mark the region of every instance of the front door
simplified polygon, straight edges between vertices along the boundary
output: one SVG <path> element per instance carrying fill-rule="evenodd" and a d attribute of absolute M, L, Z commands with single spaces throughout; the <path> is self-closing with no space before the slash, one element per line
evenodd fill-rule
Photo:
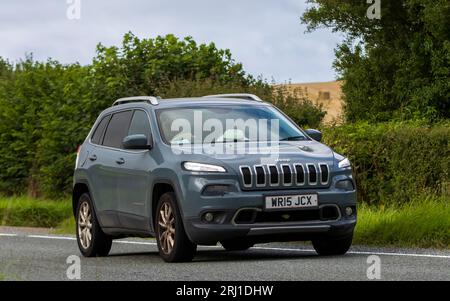
<path fill-rule="evenodd" d="M 123 162 L 121 166 L 121 171 L 117 178 L 119 187 L 118 203 L 119 205 L 119 218 L 123 227 L 134 230 L 150 230 L 149 215 L 150 217 L 149 198 L 150 172 L 152 159 L 150 150 L 124 150 L 122 158 Z M 149 117 L 145 111 L 137 109 L 134 111 L 127 135 L 144 134 L 148 139 L 151 139 L 151 133 Z"/>

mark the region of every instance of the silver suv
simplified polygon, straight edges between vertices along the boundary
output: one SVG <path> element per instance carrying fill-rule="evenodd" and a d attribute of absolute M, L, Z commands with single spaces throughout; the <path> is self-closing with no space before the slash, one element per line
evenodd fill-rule
<path fill-rule="evenodd" d="M 190 261 L 195 255 L 197 245 L 214 245 L 219 242 L 228 251 L 244 250 L 262 242 L 311 240 L 316 251 L 321 255 L 345 254 L 351 245 L 356 219 L 356 191 L 349 160 L 320 142 L 322 134 L 316 130 L 302 130 L 277 108 L 250 94 L 227 94 L 195 98 L 163 99 L 147 96 L 123 98 L 101 113 L 78 152 L 74 176 L 73 211 L 76 219 L 79 250 L 85 256 L 105 256 L 109 253 L 113 239 L 132 236 L 155 237 L 161 257 L 167 262 Z M 226 126 L 230 119 L 235 121 L 233 127 Z"/>

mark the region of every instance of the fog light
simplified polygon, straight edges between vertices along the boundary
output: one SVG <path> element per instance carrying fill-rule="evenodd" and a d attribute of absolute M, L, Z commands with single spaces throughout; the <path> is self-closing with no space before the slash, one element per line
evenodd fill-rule
<path fill-rule="evenodd" d="M 205 214 L 204 217 L 205 221 L 208 222 L 212 222 L 214 219 L 214 215 L 211 213 L 209 212 Z"/>
<path fill-rule="evenodd" d="M 350 207 L 346 207 L 345 210 L 345 212 L 347 216 L 351 216 L 353 213 L 353 209 Z"/>
<path fill-rule="evenodd" d="M 222 196 L 230 192 L 231 192 L 232 188 L 230 185 L 224 185 L 218 184 L 216 185 L 207 185 L 202 192 L 202 195 L 207 196 Z"/>
<path fill-rule="evenodd" d="M 342 189 L 347 191 L 351 191 L 355 189 L 354 188 L 353 184 L 351 180 L 342 180 L 337 182 L 335 187 L 338 189 Z"/>

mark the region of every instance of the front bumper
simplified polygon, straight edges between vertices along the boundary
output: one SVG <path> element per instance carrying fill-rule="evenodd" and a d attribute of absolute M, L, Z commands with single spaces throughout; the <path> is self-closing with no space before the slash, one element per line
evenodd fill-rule
<path fill-rule="evenodd" d="M 243 238 L 245 238 L 254 243 L 259 243 L 279 241 L 303 241 L 331 237 L 341 237 L 351 235 L 356 224 L 356 217 L 352 219 L 344 219 L 331 223 L 327 222 L 315 223 L 298 223 L 294 224 L 282 223 L 276 223 L 268 225 L 239 226 L 237 225 L 216 225 L 200 223 L 191 220 L 186 223 L 186 229 L 191 240 L 195 243 L 201 245 L 213 245 L 220 241 Z"/>
<path fill-rule="evenodd" d="M 255 191 L 241 192 L 220 197 L 201 197 L 197 200 L 190 200 L 191 205 L 194 202 L 200 205 L 196 207 L 190 206 L 191 212 L 196 212 L 191 216 L 184 216 L 184 224 L 186 232 L 192 242 L 201 245 L 212 245 L 225 240 L 244 238 L 255 243 L 278 241 L 301 241 L 317 239 L 324 237 L 337 237 L 351 235 L 356 224 L 356 191 L 340 191 L 332 189 L 324 189 L 322 190 L 303 190 Z M 317 193 L 319 198 L 319 207 L 331 205 L 338 208 L 340 214 L 337 219 L 331 220 L 286 221 L 280 222 L 258 222 L 250 224 L 235 224 L 236 213 L 242 209 L 253 209 L 263 212 L 264 195 L 307 194 L 310 193 Z M 218 213 L 221 218 L 209 223 L 202 218 L 206 212 Z M 348 216 L 344 213 L 346 207 L 351 207 L 355 210 L 352 215 Z M 277 212 L 289 213 L 293 210 L 281 210 Z"/>

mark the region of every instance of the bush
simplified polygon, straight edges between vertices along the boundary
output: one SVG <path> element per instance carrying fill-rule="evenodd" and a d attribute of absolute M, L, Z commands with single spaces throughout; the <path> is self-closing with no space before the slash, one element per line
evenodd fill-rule
<path fill-rule="evenodd" d="M 311 100 L 307 98 L 304 92 L 301 88 L 297 88 L 291 91 L 288 91 L 286 86 L 277 86 L 272 93 L 272 103 L 285 113 L 297 124 L 304 127 L 318 128 L 323 118 L 325 117 L 326 113 L 323 109 L 323 104 L 314 105 Z"/>
<path fill-rule="evenodd" d="M 272 101 L 288 112 L 295 121 L 302 125 L 316 126 L 321 119 L 322 112 L 303 98 L 298 104 L 293 96 L 286 97 L 282 94 L 274 94 L 273 87 L 260 78 L 254 78 L 244 72 L 241 64 L 234 62 L 229 50 L 217 49 L 214 44 L 198 44 L 189 37 L 180 40 L 172 35 L 150 39 L 140 39 L 129 33 L 125 35 L 121 48 L 98 45 L 97 54 L 92 63 L 86 66 L 75 64 L 63 65 L 56 61 L 36 62 L 30 56 L 14 65 L 0 58 L 0 164 L 0 194 L 27 194 L 33 197 L 41 197 L 58 198 L 70 194 L 77 146 L 83 142 L 91 127 L 100 112 L 111 105 L 114 100 L 120 97 L 134 95 L 160 95 L 164 97 L 181 97 L 234 92 L 246 92 L 258 94 L 266 100 Z"/>
<path fill-rule="evenodd" d="M 357 123 L 348 125 L 323 128 L 325 142 L 337 152 L 349 157 L 352 163 L 357 183 L 359 201 L 369 204 L 400 204 L 407 203 L 419 196 L 427 197 L 432 196 L 443 196 L 449 199 L 450 141 L 450 127 L 448 123 L 436 124 L 431 126 L 415 123 L 388 123 L 373 125 L 366 123 Z"/>

